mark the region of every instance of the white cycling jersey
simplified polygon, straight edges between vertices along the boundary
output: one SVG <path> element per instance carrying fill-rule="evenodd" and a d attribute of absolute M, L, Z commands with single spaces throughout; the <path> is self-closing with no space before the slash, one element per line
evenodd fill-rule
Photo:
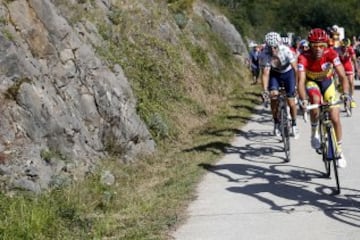
<path fill-rule="evenodd" d="M 276 55 L 273 55 L 272 51 L 270 47 L 265 47 L 263 51 L 261 53 L 259 57 L 259 64 L 261 68 L 271 67 L 271 69 L 277 72 L 283 73 L 289 71 L 291 68 L 291 63 L 296 61 L 296 57 L 293 51 L 288 46 L 284 45 L 279 45 L 278 47 L 278 51 Z"/>

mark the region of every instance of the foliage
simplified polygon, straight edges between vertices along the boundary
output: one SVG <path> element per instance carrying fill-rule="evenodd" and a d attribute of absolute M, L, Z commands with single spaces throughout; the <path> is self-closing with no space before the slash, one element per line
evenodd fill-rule
<path fill-rule="evenodd" d="M 195 0 L 167 0 L 169 9 L 175 13 L 183 12 L 186 11 L 190 10 Z"/>
<path fill-rule="evenodd" d="M 325 29 L 335 24 L 344 27 L 347 37 L 356 36 L 360 35 L 358 27 L 360 24 L 360 16 L 358 12 L 359 4 L 358 0 L 336 1 L 330 1 L 322 0 L 314 1 L 310 0 L 298 1 L 279 0 L 275 1 L 255 0 L 257 1 L 247 0 L 206 0 L 207 2 L 221 6 L 225 8 L 229 17 L 237 28 L 243 35 L 262 42 L 263 37 L 268 31 L 289 32 L 293 32 L 297 35 L 305 37 L 307 33 L 311 28 L 320 27 Z"/>
<path fill-rule="evenodd" d="M 8 88 L 4 94 L 5 98 L 9 99 L 16 100 L 17 96 L 19 92 L 19 90 L 22 84 L 26 83 L 31 84 L 32 82 L 32 80 L 27 77 L 21 77 L 23 78 L 16 79 L 13 85 Z"/>

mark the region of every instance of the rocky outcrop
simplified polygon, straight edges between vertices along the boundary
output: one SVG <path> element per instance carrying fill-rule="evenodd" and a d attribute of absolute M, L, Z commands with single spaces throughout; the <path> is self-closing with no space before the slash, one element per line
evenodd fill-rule
<path fill-rule="evenodd" d="M 199 15 L 201 15 L 210 26 L 213 32 L 217 33 L 219 35 L 232 51 L 233 54 L 240 55 L 242 60 L 246 59 L 248 55 L 247 48 L 243 41 L 242 37 L 236 29 L 234 25 L 223 15 L 217 14 L 213 11 L 205 4 L 198 4 L 195 10 Z"/>
<path fill-rule="evenodd" d="M 71 27 L 63 16 L 59 15 L 55 6 L 49 0 L 16 0 L 1 4 L 0 15 L 2 21 L 0 27 L 0 91 L 1 98 L 0 131 L 0 150 L 4 156 L 0 174 L 11 186 L 37 191 L 57 183 L 66 176 L 83 175 L 98 160 L 106 156 L 108 151 L 119 153 L 123 159 L 130 159 L 138 154 L 153 152 L 155 145 L 146 127 L 137 114 L 135 109 L 136 101 L 126 78 L 118 65 L 111 69 L 96 56 L 95 52 L 87 37 L 91 36 L 93 41 L 97 41 L 96 29 L 92 28 L 90 23 L 76 28 Z"/>
<path fill-rule="evenodd" d="M 136 99 L 121 66 L 115 64 L 112 68 L 98 56 L 95 49 L 104 41 L 98 32 L 95 24 L 85 19 L 69 24 L 69 15 L 74 14 L 66 9 L 59 9 L 60 1 L 50 0 L 17 0 L 0 2 L 0 130 L 0 182 L 6 189 L 17 188 L 38 192 L 51 186 L 63 185 L 73 179 L 80 178 L 94 167 L 98 161 L 107 156 L 109 152 L 117 154 L 124 161 L 130 161 L 140 154 L 152 153 L 155 149 L 155 144 L 146 126 L 136 112 Z M 199 1 L 194 4 L 194 9 L 226 43 L 234 54 L 246 57 L 247 51 L 240 35 L 226 18 L 213 13 L 208 7 Z M 177 24 L 163 21 L 155 34 L 176 45 L 181 29 L 170 29 Z M 94 1 L 81 1 L 84 6 L 95 8 L 104 13 L 103 21 L 107 24 L 113 24 L 107 17 L 111 11 L 112 0 L 96 0 Z M 106 173 L 104 177 L 106 184 L 112 184 L 113 180 L 111 173 Z M 128 1 L 125 7 L 132 8 L 133 1 Z M 69 0 L 67 4 L 76 4 L 80 1 Z M 144 6 L 142 9 L 145 13 L 149 10 Z M 156 4 L 147 0 L 146 4 Z M 164 1 L 161 6 L 166 6 Z"/>

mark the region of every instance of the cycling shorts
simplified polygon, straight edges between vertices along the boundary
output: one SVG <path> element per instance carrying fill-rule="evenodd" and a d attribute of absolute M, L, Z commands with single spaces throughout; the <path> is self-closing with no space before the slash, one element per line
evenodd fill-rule
<path fill-rule="evenodd" d="M 321 103 L 324 102 L 328 102 L 337 101 L 339 96 L 338 95 L 336 91 L 336 87 L 334 83 L 333 79 L 329 79 L 320 81 L 307 80 L 306 85 L 307 95 L 308 93 L 310 103 L 315 103 L 314 100 L 317 96 L 320 100 L 321 98 Z"/>
<path fill-rule="evenodd" d="M 289 71 L 282 73 L 270 70 L 270 74 L 269 85 L 268 90 L 270 91 L 279 90 L 280 85 L 285 87 L 285 89 L 287 97 L 292 98 L 296 96 L 296 90 L 295 88 L 296 84 L 295 73 L 293 68 L 292 67 Z"/>

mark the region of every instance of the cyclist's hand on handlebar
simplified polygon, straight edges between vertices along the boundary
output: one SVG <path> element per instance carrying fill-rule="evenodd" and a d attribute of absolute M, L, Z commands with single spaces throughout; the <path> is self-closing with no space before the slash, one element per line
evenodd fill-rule
<path fill-rule="evenodd" d="M 262 97 L 264 101 L 265 101 L 269 99 L 269 92 L 267 91 L 263 91 L 262 93 Z"/>
<path fill-rule="evenodd" d="M 269 92 L 267 91 L 263 91 L 262 94 L 262 99 L 265 107 L 267 108 L 267 107 L 269 103 Z"/>
<path fill-rule="evenodd" d="M 306 109 L 308 105 L 308 100 L 306 99 L 304 100 L 300 100 L 300 105 L 304 111 L 307 111 L 307 109 Z"/>

